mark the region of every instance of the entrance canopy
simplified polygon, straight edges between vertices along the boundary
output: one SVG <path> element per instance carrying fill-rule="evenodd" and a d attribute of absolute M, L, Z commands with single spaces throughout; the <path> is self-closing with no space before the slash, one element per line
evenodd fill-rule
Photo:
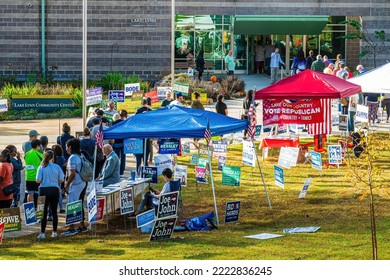
<path fill-rule="evenodd" d="M 163 108 L 135 115 L 120 123 L 104 130 L 104 139 L 148 138 L 204 138 L 204 134 L 209 120 L 210 131 L 212 136 L 221 135 L 245 130 L 249 123 L 245 120 L 240 120 L 222 115 L 214 112 L 177 106 L 172 107 Z"/>
<path fill-rule="evenodd" d="M 390 84 L 388 80 L 390 76 L 390 62 L 384 65 L 371 70 L 350 79 L 349 80 L 350 82 L 361 86 L 362 88 L 362 92 L 369 93 L 390 93 Z"/>
<path fill-rule="evenodd" d="M 314 16 L 306 15 L 308 16 L 288 15 L 263 15 L 259 16 L 255 15 L 239 15 L 235 16 L 234 27 L 234 33 L 244 35 L 255 35 L 260 34 L 269 35 L 273 34 L 278 35 L 313 35 L 320 34 L 328 22 L 328 16 Z"/>
<path fill-rule="evenodd" d="M 255 99 L 311 99 L 334 98 L 338 98 L 347 97 L 361 92 L 361 86 L 349 82 L 336 76 L 325 74 L 311 70 L 306 70 L 295 75 L 285 78 L 274 84 L 260 90 L 255 93 Z"/>

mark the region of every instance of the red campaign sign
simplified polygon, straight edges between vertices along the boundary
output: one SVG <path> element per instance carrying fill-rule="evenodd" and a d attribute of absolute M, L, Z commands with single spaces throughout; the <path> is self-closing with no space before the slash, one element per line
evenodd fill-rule
<path fill-rule="evenodd" d="M 149 92 L 145 94 L 145 97 L 150 97 L 151 99 L 152 104 L 154 103 L 158 103 L 159 101 L 157 91 L 151 91 L 153 92 Z"/>
<path fill-rule="evenodd" d="M 263 100 L 263 125 L 278 124 L 307 124 L 318 123 L 323 122 L 323 109 L 321 106 L 320 100 L 314 100 L 300 101 L 292 103 L 286 100 L 276 99 L 272 100 Z"/>
<path fill-rule="evenodd" d="M 0 244 L 2 244 L 3 235 L 4 233 L 5 223 L 0 223 Z"/>

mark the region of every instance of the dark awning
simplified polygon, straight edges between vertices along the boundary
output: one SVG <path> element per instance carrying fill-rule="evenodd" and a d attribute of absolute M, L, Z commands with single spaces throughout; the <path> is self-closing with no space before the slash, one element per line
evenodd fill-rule
<path fill-rule="evenodd" d="M 254 15 L 248 16 L 241 15 L 235 16 L 234 27 L 234 33 L 244 35 L 268 35 L 272 34 L 279 35 L 313 35 L 320 34 L 328 22 L 328 16 L 307 16 L 285 15 L 274 15 L 258 16 Z"/>

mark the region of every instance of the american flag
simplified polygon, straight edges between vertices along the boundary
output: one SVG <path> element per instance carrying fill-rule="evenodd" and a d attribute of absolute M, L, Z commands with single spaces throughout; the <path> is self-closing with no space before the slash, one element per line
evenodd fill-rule
<path fill-rule="evenodd" d="M 325 99 L 320 99 L 322 110 L 323 108 L 323 122 L 311 124 L 308 125 L 308 134 L 311 135 L 323 134 L 327 135 L 331 134 L 332 130 L 332 125 L 331 108 L 332 110 L 331 104 L 331 100 L 332 99 L 329 98 Z"/>
<path fill-rule="evenodd" d="M 250 123 L 248 129 L 248 136 L 249 136 L 251 140 L 253 140 L 255 136 L 257 120 L 256 119 L 256 109 L 253 102 L 252 102 L 249 109 L 248 114 L 249 119 L 250 117 Z"/>
<path fill-rule="evenodd" d="M 103 129 L 102 122 L 100 122 L 100 124 L 98 132 L 96 133 L 96 137 L 97 147 L 99 148 L 103 148 L 104 143 L 103 142 Z"/>
<path fill-rule="evenodd" d="M 207 145 L 208 145 L 211 139 L 211 134 L 210 130 L 209 121 L 207 123 L 206 131 L 205 129 L 204 137 L 207 143 Z"/>

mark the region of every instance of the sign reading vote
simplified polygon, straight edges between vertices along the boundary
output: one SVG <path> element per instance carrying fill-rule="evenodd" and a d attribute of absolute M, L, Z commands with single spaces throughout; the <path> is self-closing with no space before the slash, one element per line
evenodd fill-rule
<path fill-rule="evenodd" d="M 160 196 L 158 209 L 157 214 L 157 219 L 170 217 L 175 216 L 177 216 L 178 204 L 179 199 L 178 194 L 178 192 L 173 192 L 171 193 L 167 193 Z"/>
<path fill-rule="evenodd" d="M 65 224 L 66 226 L 77 223 L 82 221 L 82 202 L 83 201 L 79 200 L 74 202 L 66 204 L 66 222 Z"/>
<path fill-rule="evenodd" d="M 174 227 L 176 223 L 177 217 L 174 217 L 170 218 L 166 218 L 157 220 L 154 225 L 153 229 L 150 236 L 150 241 L 156 241 L 170 239 L 172 236 L 174 229 Z"/>
<path fill-rule="evenodd" d="M 27 226 L 30 225 L 36 224 L 37 223 L 35 207 L 34 206 L 34 202 L 27 202 L 29 203 L 24 203 L 23 205 L 25 217 L 25 222 Z"/>
<path fill-rule="evenodd" d="M 151 223 L 155 220 L 155 211 L 156 210 L 152 209 L 151 210 L 144 212 L 136 216 L 136 218 L 137 228 L 138 228 L 142 227 Z"/>
<path fill-rule="evenodd" d="M 124 153 L 127 154 L 143 154 L 143 140 L 141 139 L 135 139 L 129 138 L 131 139 L 125 139 L 124 142 Z"/>
<path fill-rule="evenodd" d="M 95 215 L 96 215 L 97 211 L 97 207 L 96 192 L 96 188 L 93 187 L 91 191 L 88 195 L 87 197 L 88 215 L 88 221 L 90 222 Z"/>
<path fill-rule="evenodd" d="M 103 219 L 104 209 L 105 203 L 105 199 L 103 198 L 97 198 L 97 209 L 96 214 L 92 217 L 90 221 L 91 223 L 96 222 L 102 221 Z"/>
<path fill-rule="evenodd" d="M 321 153 L 313 151 L 311 151 L 310 154 L 311 154 L 312 168 L 316 169 L 320 171 L 322 170 L 322 162 Z"/>
<path fill-rule="evenodd" d="M 0 209 L 0 224 L 5 222 L 4 231 L 5 232 L 20 231 L 21 229 L 21 220 L 20 209 L 19 207 L 16 207 L 12 208 L 6 208 Z"/>
<path fill-rule="evenodd" d="M 120 190 L 120 211 L 121 215 L 129 214 L 134 212 L 134 201 L 133 188 L 128 188 L 130 189 Z"/>
<path fill-rule="evenodd" d="M 342 164 L 342 160 L 341 145 L 329 145 L 328 148 L 329 164 L 337 165 Z"/>
<path fill-rule="evenodd" d="M 299 198 L 300 199 L 305 197 L 307 192 L 312 180 L 312 178 L 307 178 L 304 183 L 304 185 L 300 193 Z"/>
<path fill-rule="evenodd" d="M 176 154 L 180 153 L 179 139 L 169 138 L 166 139 L 162 138 L 163 139 L 159 139 L 159 154 Z"/>
<path fill-rule="evenodd" d="M 157 173 L 158 173 L 157 167 L 153 167 L 145 166 L 147 167 L 143 167 L 143 170 L 144 178 L 151 178 L 151 179 L 150 183 L 155 184 L 159 183 L 158 182 L 158 177 Z"/>
<path fill-rule="evenodd" d="M 283 188 L 284 188 L 284 172 L 283 168 L 280 167 L 276 165 L 274 165 L 274 174 L 275 184 L 280 187 Z"/>
<path fill-rule="evenodd" d="M 240 186 L 240 167 L 233 166 L 229 166 L 225 165 L 222 169 L 222 185 L 231 186 Z"/>
<path fill-rule="evenodd" d="M 224 222 L 226 223 L 230 223 L 237 222 L 239 217 L 240 205 L 240 201 L 232 201 L 226 203 L 225 218 Z"/>
<path fill-rule="evenodd" d="M 110 90 L 108 94 L 109 94 L 109 99 L 110 101 L 123 102 L 125 101 L 125 94 L 124 90 Z"/>

